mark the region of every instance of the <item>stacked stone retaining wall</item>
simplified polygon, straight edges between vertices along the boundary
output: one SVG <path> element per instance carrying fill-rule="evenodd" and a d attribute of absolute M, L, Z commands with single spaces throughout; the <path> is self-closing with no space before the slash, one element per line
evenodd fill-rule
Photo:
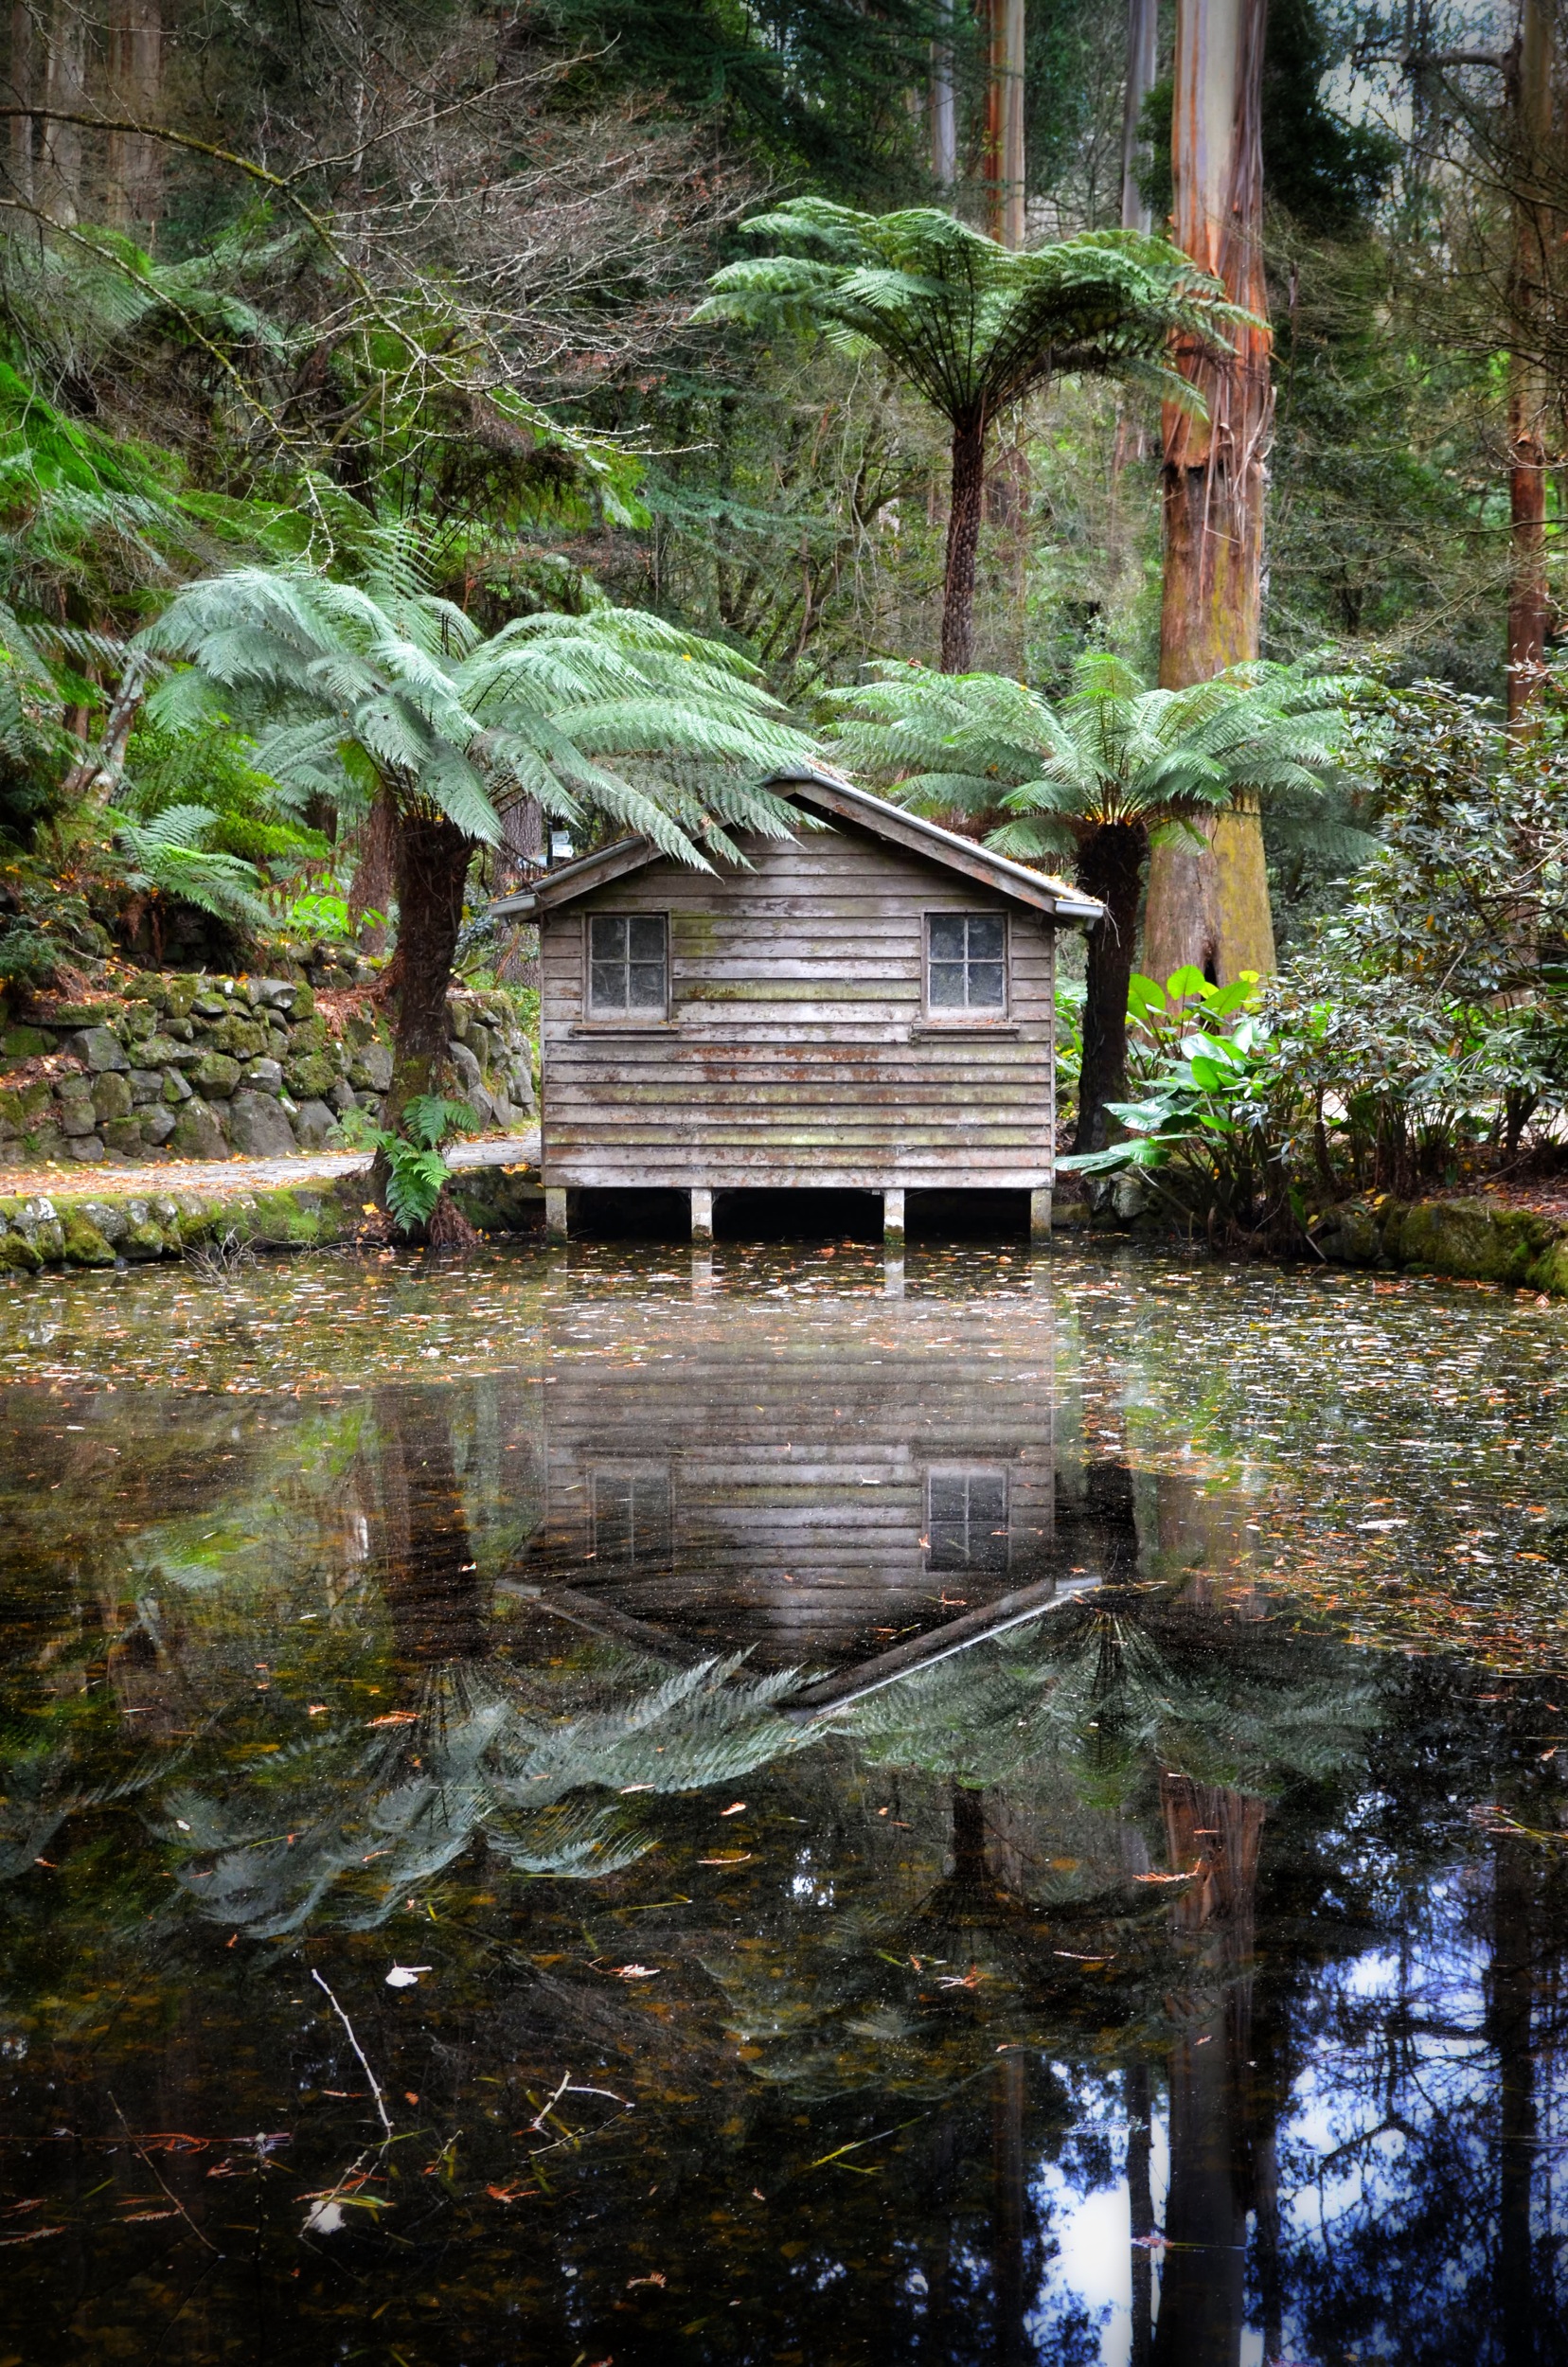
<path fill-rule="evenodd" d="M 0 1168 L 70 1160 L 87 1166 L 275 1156 L 335 1146 L 341 1118 L 357 1104 L 378 1115 L 393 1072 L 389 1030 L 356 982 L 320 992 L 302 969 L 297 976 L 256 977 L 144 974 L 130 993 L 76 1004 L 41 998 L 0 1028 Z M 531 1044 L 505 994 L 458 991 L 449 999 L 450 1052 L 459 1089 L 485 1126 L 513 1131 L 535 1112 Z"/>

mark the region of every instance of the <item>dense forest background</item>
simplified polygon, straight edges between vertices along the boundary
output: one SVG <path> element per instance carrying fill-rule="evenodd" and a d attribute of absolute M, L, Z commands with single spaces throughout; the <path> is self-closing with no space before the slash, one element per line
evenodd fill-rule
<path fill-rule="evenodd" d="M 752 249 L 741 225 L 766 205 L 811 194 L 876 212 L 929 205 L 996 228 L 997 39 L 1015 40 L 1024 245 L 1168 214 L 1174 8 L 1017 0 L 704 0 L 676 11 L 642 1 L 259 0 L 17 0 L 6 21 L 0 176 L 0 529 L 7 609 L 0 824 L 12 853 L 0 968 L 18 989 L 48 975 L 62 932 L 153 959 L 246 926 L 377 928 L 395 889 L 372 774 L 349 754 L 331 790 L 270 794 L 241 718 L 169 719 L 126 650 L 181 583 L 242 565 L 306 563 L 343 582 L 387 574 L 454 602 L 483 635 L 537 612 L 632 607 L 737 651 L 804 727 L 872 661 L 935 662 L 940 633 L 950 458 L 943 424 L 879 356 L 779 315 L 767 331 L 698 312 L 713 275 Z M 1550 9 L 1272 0 L 1261 72 L 1262 249 L 1274 367 L 1260 654 L 1399 687 L 1437 680 L 1456 715 L 1503 713 L 1520 356 L 1541 383 L 1547 592 L 1556 598 L 1561 447 L 1558 210 L 1568 216 Z M 1104 652 L 1152 683 L 1161 665 L 1161 419 L 1157 395 L 1115 376 L 1056 377 L 994 421 L 977 569 L 974 664 L 1056 700 Z M 1283 957 L 1320 943 L 1383 830 L 1391 776 L 1382 757 L 1344 771 L 1305 828 L 1288 797 L 1264 810 L 1274 940 Z M 478 899 L 540 852 L 540 816 L 521 805 L 472 877 Z M 1534 22 L 1545 27 L 1543 132 L 1524 141 Z M 1521 209 L 1542 234 L 1522 295 Z M 1495 788 L 1502 741 L 1463 760 Z"/>

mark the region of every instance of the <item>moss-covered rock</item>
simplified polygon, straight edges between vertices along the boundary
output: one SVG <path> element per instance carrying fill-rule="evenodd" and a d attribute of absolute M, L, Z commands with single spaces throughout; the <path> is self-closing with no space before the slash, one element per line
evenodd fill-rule
<path fill-rule="evenodd" d="M 20 1232 L 8 1231 L 0 1232 L 0 1273 L 34 1273 L 44 1265 L 44 1258 L 35 1242 Z"/>
<path fill-rule="evenodd" d="M 1325 1256 L 1335 1262 L 1360 1267 L 1375 1266 L 1386 1255 L 1377 1212 L 1365 1201 L 1350 1201 L 1335 1205 L 1309 1221 L 1310 1237 Z"/>
<path fill-rule="evenodd" d="M 1523 1283 L 1552 1237 L 1553 1228 L 1545 1219 L 1471 1200 L 1420 1201 L 1409 1207 L 1400 1229 L 1400 1262 L 1406 1269 L 1512 1286 Z"/>
<path fill-rule="evenodd" d="M 145 1215 L 139 1220 L 130 1223 L 118 1246 L 120 1255 L 133 1262 L 150 1262 L 163 1257 L 169 1245 L 162 1228 Z"/>
<path fill-rule="evenodd" d="M 84 1268 L 96 1268 L 115 1265 L 116 1251 L 100 1230 L 79 1210 L 67 1209 L 62 1215 L 63 1255 L 66 1263 Z"/>

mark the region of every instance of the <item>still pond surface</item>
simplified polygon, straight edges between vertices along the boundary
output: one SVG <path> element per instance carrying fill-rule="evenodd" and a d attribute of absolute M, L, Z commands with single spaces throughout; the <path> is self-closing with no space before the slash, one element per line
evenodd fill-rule
<path fill-rule="evenodd" d="M 453 1269 L 406 1255 L 32 1281 L 0 1298 L 0 2367 L 110 2359 L 569 2367 L 900 2361 L 1540 2363 L 1568 2359 L 1568 1479 L 1563 1309 L 1442 1285 L 989 1247 L 913 1250 L 902 1269 L 844 1242 L 811 1249 L 498 1248 Z"/>

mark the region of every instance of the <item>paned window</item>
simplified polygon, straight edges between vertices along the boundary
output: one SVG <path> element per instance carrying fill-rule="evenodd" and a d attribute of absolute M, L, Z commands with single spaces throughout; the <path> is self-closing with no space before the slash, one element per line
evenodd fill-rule
<path fill-rule="evenodd" d="M 668 920 L 665 915 L 592 915 L 589 921 L 589 1016 L 622 1016 L 650 1019 L 664 1016 L 668 1008 Z"/>
<path fill-rule="evenodd" d="M 927 1006 L 932 1012 L 944 1015 L 973 1011 L 994 1016 L 1006 1010 L 1006 921 L 1002 916 L 968 914 L 932 914 L 927 920 Z"/>
<path fill-rule="evenodd" d="M 671 1548 L 671 1512 L 669 1473 L 664 1467 L 634 1469 L 594 1469 L 591 1474 L 591 1504 L 594 1556 L 598 1562 L 623 1568 L 660 1568 L 668 1563 Z"/>
<path fill-rule="evenodd" d="M 983 1469 L 929 1473 L 927 1484 L 927 1566 L 933 1572 L 955 1575 L 1002 1575 L 1008 1567 L 1008 1491 L 1007 1471 Z"/>

